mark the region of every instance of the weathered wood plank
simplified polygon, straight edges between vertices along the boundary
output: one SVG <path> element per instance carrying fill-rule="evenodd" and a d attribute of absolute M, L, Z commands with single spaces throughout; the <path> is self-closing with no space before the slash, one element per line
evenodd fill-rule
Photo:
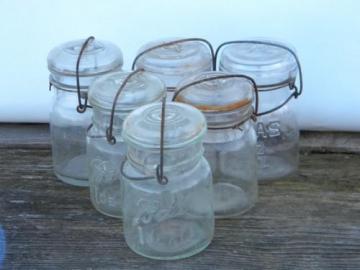
<path fill-rule="evenodd" d="M 335 152 L 352 153 L 360 153 L 360 133 L 342 132 L 328 132 L 306 131 L 302 131 L 301 134 L 300 147 L 305 151 Z M 50 146 L 49 129 L 47 124 L 0 124 L 0 148 L 49 148 Z"/>
<path fill-rule="evenodd" d="M 152 261 L 134 254 L 127 248 L 121 232 L 122 228 L 121 221 L 100 215 L 92 208 L 87 189 L 72 187 L 55 180 L 52 171 L 50 153 L 50 149 L 19 149 L 3 148 L 0 157 L 0 223 L 6 235 L 6 251 L 4 269 L 182 269 L 210 270 L 215 269 L 360 269 L 360 155 L 352 154 L 326 154 L 318 153 L 301 155 L 301 169 L 299 175 L 280 181 L 260 185 L 260 199 L 255 208 L 238 220 L 217 220 L 214 242 L 203 253 L 187 259 L 173 262 Z"/>
<path fill-rule="evenodd" d="M 355 153 L 360 153 L 360 133 L 352 132 L 328 132 L 306 131 L 302 131 L 301 134 L 300 145 L 303 150 L 308 151 L 332 152 Z"/>
<path fill-rule="evenodd" d="M 0 148 L 35 148 L 47 148 L 50 146 L 49 127 L 47 124 L 0 124 Z"/>

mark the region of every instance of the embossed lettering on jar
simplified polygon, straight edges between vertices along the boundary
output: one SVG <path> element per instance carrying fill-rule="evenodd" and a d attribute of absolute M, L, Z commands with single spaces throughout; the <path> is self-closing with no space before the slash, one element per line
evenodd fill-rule
<path fill-rule="evenodd" d="M 139 72 L 130 77 L 130 72 L 118 72 L 103 76 L 95 80 L 91 86 L 89 92 L 89 99 L 90 103 L 93 107 L 92 127 L 88 132 L 87 149 L 87 153 L 89 172 L 90 192 L 91 200 L 95 208 L 102 213 L 111 216 L 120 218 L 122 214 L 122 209 L 120 166 L 124 159 L 126 154 L 126 147 L 121 136 L 122 126 L 125 117 L 132 111 L 140 106 L 159 101 L 166 95 L 166 88 L 161 80 L 147 72 Z M 114 102 L 115 104 L 113 115 L 112 134 L 109 134 L 111 113 Z M 128 78 L 126 84 L 123 82 Z M 119 93 L 121 85 L 123 87 Z"/>
<path fill-rule="evenodd" d="M 256 135 L 254 127 L 254 123 L 251 118 L 253 115 L 253 109 L 252 104 L 254 99 L 255 87 L 254 83 L 241 75 L 229 74 L 221 72 L 209 72 L 196 75 L 181 82 L 175 95 L 175 100 L 179 102 L 190 104 L 203 112 L 207 120 L 208 131 L 204 141 L 205 156 L 209 163 L 212 170 L 214 186 L 214 205 L 216 217 L 221 218 L 238 216 L 251 208 L 255 203 L 257 199 L 257 192 L 258 188 L 256 174 Z M 192 86 L 187 87 L 185 86 L 192 84 Z"/>
<path fill-rule="evenodd" d="M 212 56 L 211 52 L 212 48 L 202 41 L 186 41 L 164 46 L 149 51 L 142 55 L 135 61 L 134 66 L 136 68 L 142 68 L 153 73 L 164 81 L 168 90 L 168 100 L 171 100 L 174 89 L 179 81 L 187 77 L 204 71 L 208 71 L 212 70 Z M 162 40 L 150 42 L 146 44 L 139 49 L 139 54 L 149 49 L 169 42 L 178 41 L 182 39 L 168 39 L 166 40 Z"/>
<path fill-rule="evenodd" d="M 278 179 L 289 175 L 295 172 L 298 166 L 298 157 L 299 131 L 296 118 L 291 106 L 292 97 L 298 98 L 302 91 L 302 75 L 299 61 L 293 49 L 285 45 L 273 42 L 252 40 L 254 41 L 241 41 L 238 43 L 228 44 L 223 48 L 220 59 L 220 70 L 245 74 L 251 77 L 256 81 L 259 91 L 259 115 L 256 126 L 258 140 L 257 144 L 258 164 L 258 176 L 259 180 L 267 180 Z M 300 87 L 295 86 L 296 77 L 299 72 Z"/>
<path fill-rule="evenodd" d="M 61 180 L 69 184 L 80 186 L 88 186 L 88 175 L 86 163 L 86 131 L 91 122 L 91 108 L 85 108 L 88 88 L 90 84 L 97 76 L 121 69 L 123 63 L 121 50 L 111 43 L 103 41 L 89 39 L 87 44 L 80 59 L 78 72 L 79 78 L 80 96 L 78 96 L 77 87 L 76 66 L 80 51 L 85 41 L 81 40 L 71 41 L 54 48 L 49 54 L 47 59 L 50 72 L 50 82 L 55 94 L 52 110 L 50 116 L 50 126 L 52 150 L 52 156 L 55 175 Z M 77 111 L 78 108 L 83 109 L 82 113 Z M 82 106 L 82 108 L 79 103 L 79 98 Z"/>
<path fill-rule="evenodd" d="M 168 260 L 188 257 L 199 252 L 208 246 L 212 239 L 214 230 L 214 219 L 212 199 L 212 182 L 211 171 L 208 163 L 203 156 L 202 140 L 206 130 L 206 121 L 201 112 L 190 106 L 177 103 L 168 103 L 165 110 L 164 153 L 164 175 L 168 180 L 168 184 L 159 184 L 156 172 L 160 158 L 160 142 L 161 104 L 157 104 L 144 106 L 132 112 L 124 122 L 123 137 L 128 146 L 127 160 L 124 166 L 124 199 L 123 212 L 124 234 L 127 243 L 132 250 L 146 257 Z"/>

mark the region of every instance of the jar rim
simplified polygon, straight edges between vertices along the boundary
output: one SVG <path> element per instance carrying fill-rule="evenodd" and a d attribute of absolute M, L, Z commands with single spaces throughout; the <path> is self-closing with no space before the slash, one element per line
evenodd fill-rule
<path fill-rule="evenodd" d="M 215 113 L 219 113 L 232 111 L 243 108 L 248 106 L 253 102 L 249 99 L 245 99 L 235 102 L 224 105 L 217 105 L 197 104 L 192 104 L 180 96 L 179 95 L 176 99 L 177 102 L 188 104 L 198 109 L 204 113 L 209 113 L 207 112 Z"/>

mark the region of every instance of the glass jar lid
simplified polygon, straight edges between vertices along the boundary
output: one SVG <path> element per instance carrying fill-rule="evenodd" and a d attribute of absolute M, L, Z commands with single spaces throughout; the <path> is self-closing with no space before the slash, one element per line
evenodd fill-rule
<path fill-rule="evenodd" d="M 157 74 L 160 76 L 184 76 L 187 74 L 191 74 L 212 69 L 212 57 L 210 49 L 206 43 L 199 41 L 186 41 L 170 45 L 165 45 L 162 47 L 151 50 L 140 56 L 135 63 L 135 68 L 142 68 L 146 70 Z M 172 39 L 160 40 L 148 43 L 139 49 L 139 54 L 155 46 L 178 40 L 177 38 Z"/>
<path fill-rule="evenodd" d="M 82 91 L 87 91 L 89 86 L 95 77 L 112 71 L 121 70 L 123 63 L 122 51 L 115 45 L 109 42 L 91 39 L 88 43 L 81 57 L 79 67 L 79 86 Z M 51 73 L 49 78 L 51 83 L 59 89 L 67 91 L 76 91 L 77 87 L 76 66 L 80 52 L 85 40 L 74 40 L 60 45 L 51 50 L 47 57 L 48 64 L 48 68 Z"/>
<path fill-rule="evenodd" d="M 253 113 L 252 104 L 254 100 L 254 95 L 255 91 L 253 82 L 249 79 L 236 74 L 230 74 L 222 72 L 216 72 L 207 72 L 195 75 L 184 80 L 178 85 L 178 91 L 175 95 L 175 101 L 185 103 L 194 106 L 203 112 L 206 118 L 209 128 L 213 127 L 233 125 L 244 121 L 250 118 Z M 214 79 L 201 82 L 203 80 Z M 193 84 L 198 81 L 200 83 Z"/>
<path fill-rule="evenodd" d="M 79 71 L 79 76 L 90 76 L 97 75 L 121 68 L 123 64 L 123 58 L 121 50 L 117 46 L 112 43 L 95 39 L 89 42 L 88 46 L 85 49 L 80 62 Z M 53 73 L 59 73 L 65 75 L 69 75 L 76 76 L 76 64 L 81 48 L 86 40 L 82 39 L 67 42 L 52 49 L 48 55 L 47 62 L 48 60 L 48 69 Z"/>
<path fill-rule="evenodd" d="M 183 147 L 191 143 L 198 142 L 204 135 L 207 128 L 205 119 L 202 113 L 198 110 L 191 106 L 184 104 L 170 102 L 166 104 L 165 112 L 164 133 L 164 149 Z M 130 113 L 124 122 L 122 135 L 124 140 L 131 145 L 151 149 L 160 149 L 160 143 L 161 121 L 162 103 L 153 103 L 139 108 Z"/>
<path fill-rule="evenodd" d="M 244 41 L 244 43 L 236 43 L 225 46 L 221 54 L 219 66 L 222 71 L 247 75 L 253 78 L 257 82 L 258 87 L 262 87 L 270 85 L 285 84 L 295 81 L 296 75 L 298 70 L 296 61 L 293 55 L 286 49 L 268 44 L 257 44 Z M 280 43 L 270 42 L 281 46 L 285 46 Z M 286 47 L 290 47 L 287 44 Z"/>
<path fill-rule="evenodd" d="M 136 108 L 149 103 L 161 100 L 166 94 L 166 89 L 164 83 L 157 77 L 147 72 L 138 72 L 128 80 L 126 84 L 118 97 L 115 108 L 115 111 L 130 111 Z M 105 110 L 111 110 L 117 93 L 124 80 L 129 76 L 130 72 L 119 71 L 98 77 L 91 85 L 89 89 L 89 101 L 92 106 L 98 108 Z"/>

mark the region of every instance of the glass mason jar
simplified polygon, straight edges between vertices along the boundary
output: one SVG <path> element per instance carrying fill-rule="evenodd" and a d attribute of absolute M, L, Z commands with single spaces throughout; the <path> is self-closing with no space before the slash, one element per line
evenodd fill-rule
<path fill-rule="evenodd" d="M 88 176 L 86 166 L 86 131 L 91 122 L 91 109 L 87 107 L 87 92 L 90 84 L 96 76 L 121 69 L 123 62 L 121 50 L 111 43 L 103 41 L 95 40 L 91 37 L 85 41 L 81 40 L 70 41 L 57 47 L 50 51 L 47 60 L 50 73 L 50 85 L 55 91 L 55 95 L 51 113 L 50 114 L 50 127 L 52 151 L 52 156 L 55 176 L 66 183 L 78 186 L 88 186 Z M 81 56 L 80 52 L 83 47 Z"/>
<path fill-rule="evenodd" d="M 258 140 L 257 144 L 258 164 L 258 176 L 259 180 L 267 180 L 278 179 L 289 175 L 295 172 L 298 166 L 299 152 L 299 131 L 297 120 L 289 102 L 293 97 L 297 98 L 302 93 L 302 75 L 299 61 L 293 49 L 282 44 L 273 42 L 256 40 L 249 41 L 236 41 L 224 43 L 218 48 L 217 52 L 223 47 L 220 59 L 220 70 L 248 75 L 254 79 L 258 87 L 259 93 L 259 110 L 256 127 Z M 295 86 L 296 76 L 299 71 L 300 87 Z"/>
<path fill-rule="evenodd" d="M 123 122 L 126 116 L 133 110 L 143 105 L 160 101 L 166 94 L 166 89 L 162 81 L 156 77 L 146 72 L 118 72 L 106 75 L 100 77 L 94 81 L 89 90 L 89 101 L 93 108 L 92 127 L 88 130 L 87 149 L 87 153 L 89 173 L 90 196 L 93 206 L 100 212 L 107 215 L 119 218 L 122 216 L 120 166 L 124 159 L 126 154 L 126 147 L 121 136 Z M 114 110 L 112 110 L 113 104 L 115 104 Z"/>
<path fill-rule="evenodd" d="M 193 76 L 181 82 L 174 97 L 176 101 L 189 104 L 201 110 L 207 119 L 208 132 L 204 140 L 205 156 L 209 163 L 212 171 L 214 186 L 214 205 L 216 218 L 236 217 L 253 207 L 257 199 L 258 187 L 256 173 L 256 133 L 252 117 L 254 113 L 252 105 L 254 99 L 256 86 L 251 79 L 245 76 L 220 72 L 208 72 Z"/>
<path fill-rule="evenodd" d="M 164 81 L 166 86 L 168 89 L 168 100 L 171 100 L 175 88 L 179 81 L 191 75 L 205 71 L 209 71 L 213 69 L 213 49 L 210 43 L 204 39 L 196 38 L 191 38 L 189 39 L 170 39 L 154 41 L 146 44 L 139 49 L 138 56 L 134 59 L 133 68 L 142 68 L 153 73 Z"/>
<path fill-rule="evenodd" d="M 206 248 L 212 240 L 214 229 L 214 217 L 212 199 L 212 181 L 211 170 L 203 155 L 202 140 L 206 132 L 206 121 L 201 112 L 190 106 L 178 103 L 168 103 L 165 107 L 165 117 L 162 118 L 162 107 L 160 103 L 144 106 L 132 112 L 125 120 L 123 127 L 123 137 L 128 147 L 127 160 L 122 166 L 123 184 L 123 213 L 124 235 L 127 243 L 132 250 L 141 255 L 155 259 L 161 259 L 166 260 L 183 258 L 191 256 Z M 160 141 L 162 119 L 164 119 L 163 145 Z"/>

